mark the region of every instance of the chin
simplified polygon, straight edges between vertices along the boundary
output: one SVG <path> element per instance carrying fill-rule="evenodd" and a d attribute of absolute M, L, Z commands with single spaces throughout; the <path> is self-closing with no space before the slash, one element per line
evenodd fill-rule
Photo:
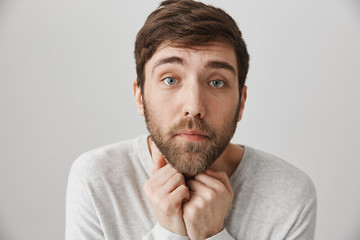
<path fill-rule="evenodd" d="M 198 174 L 202 173 L 208 168 L 207 165 L 209 164 L 204 164 L 204 165 L 193 167 L 195 166 L 179 166 L 173 165 L 178 171 L 184 175 L 186 179 L 189 179 L 193 177 Z M 190 162 L 189 164 L 191 164 Z"/>

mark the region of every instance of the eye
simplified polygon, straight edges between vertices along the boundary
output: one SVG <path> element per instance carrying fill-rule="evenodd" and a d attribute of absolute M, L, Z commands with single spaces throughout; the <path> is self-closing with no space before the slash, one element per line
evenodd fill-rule
<path fill-rule="evenodd" d="M 162 80 L 166 85 L 175 85 L 176 84 L 178 80 L 172 77 L 167 77 Z"/>
<path fill-rule="evenodd" d="M 221 80 L 211 80 L 209 84 L 214 87 L 216 88 L 220 88 L 225 86 L 225 82 Z"/>

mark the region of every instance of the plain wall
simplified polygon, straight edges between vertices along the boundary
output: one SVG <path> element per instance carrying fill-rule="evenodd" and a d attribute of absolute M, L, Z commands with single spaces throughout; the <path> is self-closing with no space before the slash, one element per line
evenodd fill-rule
<path fill-rule="evenodd" d="M 62 0 L 0 0 L 0 195 L 0 240 L 50 239 L 57 240 L 64 239 L 65 215 L 65 197 L 68 172 L 74 159 L 85 151 L 107 144 L 147 133 L 143 119 L 137 114 L 132 91 L 132 82 L 136 78 L 133 51 L 135 36 L 150 12 L 158 5 L 158 1 Z M 249 145 L 279 156 L 306 172 L 314 181 L 318 194 L 318 215 L 316 239 L 339 240 L 360 240 L 359 147 L 360 119 L 360 4 L 357 0 L 239 1 L 203 1 L 225 9 L 236 20 L 248 45 L 251 58 L 251 66 L 247 80 L 248 96 L 243 119 L 239 124 L 233 142 Z"/>

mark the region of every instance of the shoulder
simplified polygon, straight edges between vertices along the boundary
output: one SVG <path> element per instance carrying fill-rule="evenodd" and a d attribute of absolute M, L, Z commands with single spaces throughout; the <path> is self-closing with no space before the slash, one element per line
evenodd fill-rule
<path fill-rule="evenodd" d="M 248 183 L 255 186 L 259 194 L 264 194 L 264 196 L 269 196 L 274 199 L 282 200 L 280 199 L 285 199 L 287 203 L 292 202 L 297 202 L 301 199 L 308 201 L 312 201 L 316 196 L 316 191 L 313 183 L 309 176 L 301 170 L 280 158 L 265 152 L 248 147 L 245 147 L 244 161 L 246 166 L 244 167 L 245 175 L 252 180 Z M 284 196 L 281 198 L 278 196 Z"/>
<path fill-rule="evenodd" d="M 252 232 L 255 239 L 266 238 L 265 234 L 271 233 L 271 236 L 276 235 L 276 239 L 284 239 L 289 237 L 294 240 L 300 231 L 309 232 L 310 236 L 315 224 L 317 203 L 316 202 L 316 193 L 315 188 L 309 176 L 305 173 L 291 164 L 276 156 L 252 148 L 244 145 L 245 150 L 235 176 L 231 176 L 234 193 L 234 199 L 231 214 L 231 219 L 242 219 L 244 224 L 240 231 L 245 233 Z M 231 225 L 230 230 L 235 233 L 238 232 L 238 225 Z M 289 236 L 289 230 L 293 232 Z"/>
<path fill-rule="evenodd" d="M 133 139 L 131 140 L 126 140 L 100 147 L 82 154 L 73 162 L 71 169 L 71 173 L 76 175 L 85 181 L 89 179 L 96 179 L 105 176 L 111 177 L 111 175 L 119 176 L 119 174 L 123 174 L 129 171 L 138 160 L 139 158 L 137 149 L 136 144 L 138 139 Z"/>

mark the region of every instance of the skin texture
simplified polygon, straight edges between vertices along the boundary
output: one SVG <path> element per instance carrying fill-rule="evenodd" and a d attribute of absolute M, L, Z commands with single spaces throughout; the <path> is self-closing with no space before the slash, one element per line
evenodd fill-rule
<path fill-rule="evenodd" d="M 215 135 L 221 135 L 225 128 L 230 128 L 228 119 L 232 119 L 236 116 L 235 122 L 241 119 L 246 97 L 246 86 L 242 87 L 241 103 L 239 97 L 235 52 L 232 46 L 221 42 L 214 42 L 207 45 L 191 48 L 179 48 L 173 47 L 166 43 L 161 44 L 150 60 L 145 64 L 145 73 L 146 79 L 143 93 L 134 81 L 134 91 L 138 112 L 143 116 L 145 112 L 144 105 L 145 99 L 147 110 L 152 116 L 152 120 L 165 135 L 174 124 L 184 119 L 198 118 L 213 129 Z M 159 223 L 163 227 L 175 233 L 189 236 L 191 240 L 208 238 L 223 230 L 225 217 L 233 198 L 233 194 L 228 178 L 239 164 L 244 150 L 240 147 L 229 143 L 223 152 L 208 169 L 202 172 L 184 176 L 169 163 L 162 154 L 156 144 L 149 138 L 149 146 L 154 164 L 153 176 L 144 184 L 144 190 Z M 168 142 L 182 146 L 189 144 L 195 144 L 206 145 L 208 140 L 201 132 L 193 132 L 185 127 L 172 137 Z M 183 164 L 196 164 L 196 157 L 184 151 L 179 156 Z M 215 61 L 227 64 L 221 66 L 208 64 Z M 161 62 L 162 59 L 168 59 L 174 57 L 178 60 Z"/>
<path fill-rule="evenodd" d="M 187 234 L 183 218 L 183 214 L 182 203 L 186 201 L 190 198 L 190 193 L 188 188 L 185 183 L 185 177 L 181 174 L 167 162 L 153 142 L 152 143 L 151 151 L 154 162 L 153 176 L 144 184 L 144 190 L 152 207 L 154 213 L 160 225 L 171 231 L 180 235 L 187 235 Z"/>
<path fill-rule="evenodd" d="M 223 230 L 225 217 L 228 209 L 233 199 L 233 192 L 229 182 L 228 177 L 225 172 L 217 172 L 210 170 L 206 170 L 205 172 L 195 176 L 193 180 L 190 180 L 186 183 L 190 190 L 190 200 L 183 205 L 183 216 L 188 235 L 192 240 L 208 238 Z"/>

